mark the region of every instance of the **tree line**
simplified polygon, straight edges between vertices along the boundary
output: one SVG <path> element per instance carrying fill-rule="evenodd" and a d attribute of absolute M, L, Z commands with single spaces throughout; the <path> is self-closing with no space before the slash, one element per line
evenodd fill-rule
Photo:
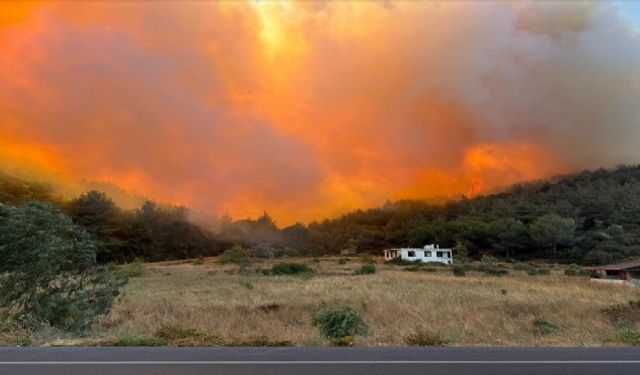
<path fill-rule="evenodd" d="M 208 221 L 193 221 L 185 207 L 167 206 L 148 201 L 136 210 L 122 210 L 103 192 L 91 191 L 69 201 L 56 196 L 53 189 L 44 184 L 25 181 L 8 176 L 0 176 L 0 201 L 16 207 L 30 201 L 47 201 L 56 206 L 76 224 L 84 228 L 96 246 L 98 263 L 124 263 L 138 258 L 147 261 L 171 260 L 216 255 L 236 245 L 244 247 L 252 256 L 265 257 L 336 254 L 347 248 L 377 255 L 382 249 L 401 246 L 422 246 L 430 242 L 453 248 L 457 253 L 478 258 L 486 254 L 504 258 L 524 260 L 538 258 L 567 263 L 599 264 L 640 257 L 640 166 L 621 166 L 611 170 L 603 169 L 514 185 L 503 192 L 469 199 L 462 196 L 439 204 L 421 200 L 404 200 L 386 203 L 380 207 L 354 211 L 336 218 L 304 224 L 298 223 L 282 228 L 266 213 L 255 219 L 234 220 L 226 214 Z"/>

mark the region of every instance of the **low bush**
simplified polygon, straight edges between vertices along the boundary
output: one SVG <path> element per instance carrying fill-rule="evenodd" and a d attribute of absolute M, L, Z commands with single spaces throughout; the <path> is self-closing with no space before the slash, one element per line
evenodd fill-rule
<path fill-rule="evenodd" d="M 440 332 L 423 329 L 418 329 L 413 333 L 405 337 L 404 341 L 406 345 L 413 346 L 444 346 L 449 343 Z"/>
<path fill-rule="evenodd" d="M 636 346 L 640 346 L 640 328 L 638 325 L 631 322 L 624 322 L 619 324 L 618 328 L 620 340 L 624 343 L 628 345 Z"/>
<path fill-rule="evenodd" d="M 535 268 L 534 266 L 528 263 L 522 262 L 514 262 L 512 266 L 513 271 L 514 270 L 523 271 L 528 271 Z"/>
<path fill-rule="evenodd" d="M 451 268 L 452 271 L 455 276 L 462 277 L 466 276 L 467 274 L 471 269 L 470 265 L 466 263 L 461 263 L 463 264 L 454 264 Z"/>
<path fill-rule="evenodd" d="M 376 266 L 373 264 L 366 264 L 361 266 L 358 270 L 354 271 L 353 275 L 366 275 L 375 274 L 376 272 Z"/>
<path fill-rule="evenodd" d="M 362 257 L 362 263 L 367 264 L 376 264 L 376 261 L 372 258 L 370 254 L 364 254 Z"/>
<path fill-rule="evenodd" d="M 579 277 L 592 277 L 596 278 L 599 274 L 593 270 L 583 267 L 579 266 L 575 264 L 571 264 L 564 270 L 564 274 L 568 276 Z"/>
<path fill-rule="evenodd" d="M 342 265 L 346 264 L 349 260 L 349 258 L 343 257 L 342 257 L 338 260 L 338 264 Z"/>
<path fill-rule="evenodd" d="M 138 277 L 142 276 L 146 273 L 146 269 L 142 260 L 141 259 L 137 259 L 132 262 L 125 264 L 120 267 L 119 273 L 124 276 L 130 278 Z"/>
<path fill-rule="evenodd" d="M 339 306 L 328 308 L 320 309 L 313 314 L 312 320 L 312 324 L 318 328 L 322 336 L 332 341 L 334 345 L 338 344 L 341 340 L 358 335 L 366 335 L 368 330 L 367 326 L 360 314 L 350 306 Z M 347 341 L 351 342 L 352 338 Z"/>
<path fill-rule="evenodd" d="M 534 330 L 537 334 L 546 335 L 555 333 L 560 327 L 554 322 L 546 318 L 536 318 L 533 322 Z"/>
<path fill-rule="evenodd" d="M 551 270 L 547 268 L 531 268 L 526 271 L 528 275 L 533 276 L 551 275 Z"/>
<path fill-rule="evenodd" d="M 193 262 L 194 265 L 200 265 L 204 264 L 204 258 L 202 256 L 198 256 Z"/>
<path fill-rule="evenodd" d="M 248 251 L 241 246 L 237 245 L 227 250 L 219 257 L 218 262 L 221 264 L 236 264 L 241 266 L 245 266 L 250 264 L 250 259 Z"/>
<path fill-rule="evenodd" d="M 313 270 L 307 265 L 302 263 L 288 263 L 285 262 L 276 264 L 269 270 L 268 274 L 273 275 L 297 275 L 312 274 Z"/>

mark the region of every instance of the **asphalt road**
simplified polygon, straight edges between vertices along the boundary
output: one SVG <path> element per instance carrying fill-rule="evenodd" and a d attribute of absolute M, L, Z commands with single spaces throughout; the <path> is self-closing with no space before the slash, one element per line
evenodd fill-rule
<path fill-rule="evenodd" d="M 166 348 L 69 347 L 49 348 L 13 348 L 0 348 L 0 374 L 23 375 L 74 375 L 78 374 L 113 375 L 234 374 L 276 374 L 280 375 L 297 374 L 309 375 L 332 374 L 351 374 L 374 375 L 408 374 L 503 375 L 509 374 L 526 375 L 584 375 L 599 374 L 640 375 L 640 349 L 636 348 Z"/>

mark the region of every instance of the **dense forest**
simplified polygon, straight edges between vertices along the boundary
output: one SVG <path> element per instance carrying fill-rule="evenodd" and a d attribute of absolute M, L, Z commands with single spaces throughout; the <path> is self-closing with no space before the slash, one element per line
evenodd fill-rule
<path fill-rule="evenodd" d="M 103 192 L 91 191 L 72 200 L 64 200 L 47 184 L 27 181 L 6 175 L 0 175 L 0 202 L 12 206 L 19 206 L 31 201 L 49 202 L 86 230 L 95 243 L 99 262 L 127 262 L 137 258 L 154 261 L 216 255 L 238 244 L 256 257 L 336 254 L 347 248 L 369 253 L 378 253 L 384 248 L 402 246 L 421 246 L 430 242 L 451 247 L 458 253 L 477 258 L 487 253 L 502 258 L 523 260 L 536 258 L 568 263 L 599 264 L 640 257 L 640 166 L 622 166 L 612 170 L 603 169 L 515 185 L 503 192 L 469 199 L 462 197 L 440 204 L 417 200 L 390 201 L 378 208 L 355 211 L 333 219 L 279 228 L 267 213 L 256 219 L 234 220 L 226 215 L 209 221 L 194 221 L 186 208 L 162 205 L 149 201 L 136 210 L 122 210 Z"/>

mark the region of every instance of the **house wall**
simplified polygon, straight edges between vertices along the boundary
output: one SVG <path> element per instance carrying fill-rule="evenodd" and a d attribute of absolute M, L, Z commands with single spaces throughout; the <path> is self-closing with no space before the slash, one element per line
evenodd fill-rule
<path fill-rule="evenodd" d="M 437 248 L 433 249 L 410 249 L 406 248 L 401 250 L 401 258 L 405 260 L 411 261 L 415 261 L 419 260 L 424 263 L 433 262 L 437 262 L 447 264 L 451 264 L 453 261 L 452 252 L 448 249 L 441 249 Z M 442 253 L 442 257 L 437 256 L 438 252 Z M 413 252 L 413 256 L 409 255 Z"/>

